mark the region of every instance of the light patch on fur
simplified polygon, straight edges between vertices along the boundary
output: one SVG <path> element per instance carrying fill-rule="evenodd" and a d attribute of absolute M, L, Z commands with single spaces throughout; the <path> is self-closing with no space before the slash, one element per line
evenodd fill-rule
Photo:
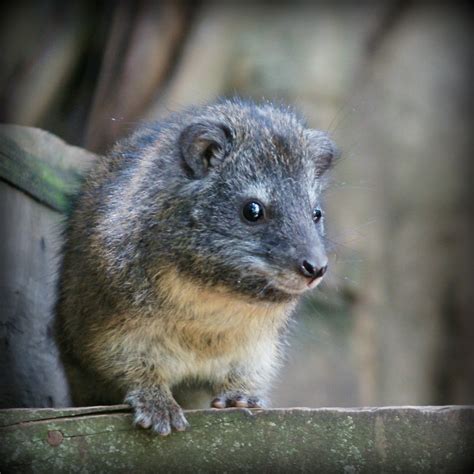
<path fill-rule="evenodd" d="M 251 324 L 268 327 L 270 321 L 274 324 L 286 319 L 288 304 L 256 301 L 251 303 L 243 297 L 230 293 L 226 288 L 217 286 L 209 289 L 195 283 L 189 279 L 179 275 L 177 271 L 168 270 L 166 274 L 162 274 L 159 279 L 160 293 L 164 294 L 171 303 L 187 313 L 191 319 L 198 319 L 202 322 L 206 322 L 209 329 L 216 329 L 216 325 L 232 328 Z M 218 320 L 215 319 L 216 314 L 220 315 Z"/>
<path fill-rule="evenodd" d="M 103 367 L 104 371 L 122 378 L 125 387 L 130 382 L 144 386 L 163 383 L 173 386 L 187 379 L 211 381 L 217 384 L 225 384 L 226 378 L 233 370 L 244 371 L 249 389 L 264 387 L 269 384 L 279 363 L 279 333 L 286 323 L 293 304 L 280 304 L 265 302 L 251 303 L 230 294 L 222 288 L 206 289 L 180 276 L 173 270 L 160 277 L 159 285 L 161 294 L 166 295 L 162 311 L 152 314 L 134 314 L 110 319 L 107 330 L 102 327 L 90 341 L 91 353 L 96 364 Z"/>

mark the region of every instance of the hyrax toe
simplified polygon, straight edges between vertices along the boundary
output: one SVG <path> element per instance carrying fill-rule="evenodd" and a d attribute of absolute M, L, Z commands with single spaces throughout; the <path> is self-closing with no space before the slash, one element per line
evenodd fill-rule
<path fill-rule="evenodd" d="M 189 426 L 189 424 L 186 419 L 181 408 L 180 407 L 176 405 L 176 406 L 171 408 L 169 412 L 170 414 L 171 425 L 175 430 L 180 431 L 185 431 Z"/>
<path fill-rule="evenodd" d="M 171 432 L 170 416 L 166 409 L 158 409 L 152 417 L 152 427 L 153 431 L 162 436 L 168 436 Z"/>
<path fill-rule="evenodd" d="M 243 396 L 236 396 L 236 397 L 230 400 L 229 399 L 230 405 L 230 406 L 234 407 L 243 408 L 247 408 L 248 406 L 248 401 L 247 397 Z"/>
<path fill-rule="evenodd" d="M 211 402 L 211 407 L 215 408 L 220 409 L 226 408 L 226 401 L 224 397 L 215 397 Z"/>
<path fill-rule="evenodd" d="M 263 398 L 252 396 L 254 397 L 249 397 L 247 401 L 248 403 L 248 408 L 264 408 L 266 407 L 266 403 Z"/>

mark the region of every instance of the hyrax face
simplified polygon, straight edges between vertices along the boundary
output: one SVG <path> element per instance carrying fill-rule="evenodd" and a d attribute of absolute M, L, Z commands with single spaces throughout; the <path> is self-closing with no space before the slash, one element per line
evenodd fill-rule
<path fill-rule="evenodd" d="M 233 103 L 225 103 L 217 106 L 201 119 L 188 125 L 180 135 L 180 148 L 189 182 L 186 192 L 193 194 L 193 205 L 189 210 L 190 220 L 186 246 L 189 250 L 186 260 L 178 262 L 179 267 L 191 276 L 213 284 L 220 284 L 234 292 L 253 298 L 274 301 L 290 299 L 318 285 L 326 271 L 328 263 L 322 239 L 324 215 L 321 205 L 322 175 L 331 164 L 336 148 L 324 132 L 307 129 L 293 113 L 267 105 L 235 108 Z"/>

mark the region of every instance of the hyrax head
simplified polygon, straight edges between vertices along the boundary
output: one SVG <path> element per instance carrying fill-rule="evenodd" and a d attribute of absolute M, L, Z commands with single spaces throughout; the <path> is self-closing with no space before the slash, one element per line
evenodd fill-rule
<path fill-rule="evenodd" d="M 272 301 L 290 300 L 318 284 L 326 271 L 328 263 L 323 244 L 323 214 L 321 207 L 322 176 L 330 166 L 336 153 L 335 146 L 325 133 L 306 128 L 303 122 L 291 111 L 268 104 L 259 105 L 245 102 L 226 101 L 203 109 L 183 126 L 177 139 L 182 169 L 185 179 L 179 190 L 184 212 L 180 212 L 180 237 L 175 244 L 170 243 L 170 254 L 176 255 L 174 261 L 180 272 L 203 283 L 219 286 L 248 298 Z"/>

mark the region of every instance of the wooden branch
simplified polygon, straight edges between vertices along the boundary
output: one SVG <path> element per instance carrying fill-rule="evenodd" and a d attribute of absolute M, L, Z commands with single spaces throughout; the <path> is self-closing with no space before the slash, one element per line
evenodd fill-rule
<path fill-rule="evenodd" d="M 0 411 L 0 470 L 8 472 L 69 472 L 75 469 L 88 472 L 300 472 L 457 472 L 472 471 L 474 446 L 474 407 L 451 406 L 437 407 L 401 407 L 346 409 L 308 409 L 302 408 L 263 410 L 230 409 L 226 410 L 196 410 L 186 412 L 192 428 L 187 432 L 173 434 L 165 438 L 132 426 L 129 410 L 125 405 L 66 409 L 13 409 Z"/>
<path fill-rule="evenodd" d="M 62 212 L 66 211 L 69 203 L 70 196 L 77 188 L 82 174 L 93 162 L 98 156 L 83 149 L 69 145 L 57 137 L 45 131 L 39 129 L 14 125 L 0 125 L 0 178 L 13 185 L 54 210 Z"/>

